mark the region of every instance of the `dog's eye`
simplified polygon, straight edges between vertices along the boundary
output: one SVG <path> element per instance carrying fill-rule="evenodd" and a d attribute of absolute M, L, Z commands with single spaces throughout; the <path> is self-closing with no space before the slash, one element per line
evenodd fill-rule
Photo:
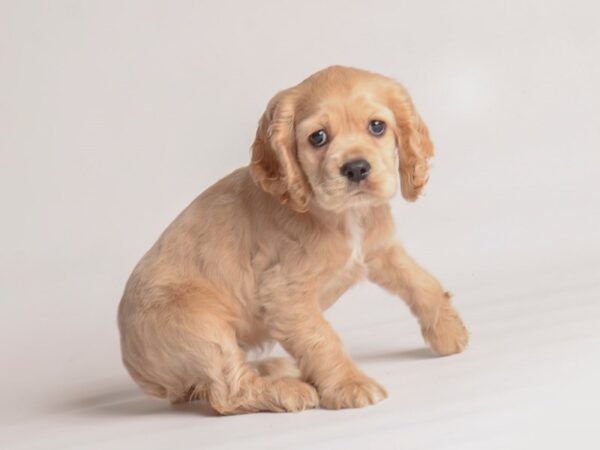
<path fill-rule="evenodd" d="M 369 124 L 368 129 L 371 134 L 375 136 L 380 136 L 384 134 L 386 127 L 386 126 L 385 122 L 377 120 L 371 120 Z"/>
<path fill-rule="evenodd" d="M 327 133 L 322 129 L 312 133 L 309 137 L 309 142 L 315 147 L 320 147 L 324 145 L 327 141 Z"/>

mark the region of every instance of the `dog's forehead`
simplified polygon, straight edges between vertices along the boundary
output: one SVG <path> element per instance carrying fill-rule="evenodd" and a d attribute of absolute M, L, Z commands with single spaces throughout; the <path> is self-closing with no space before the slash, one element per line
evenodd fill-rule
<path fill-rule="evenodd" d="M 356 88 L 350 91 L 328 91 L 320 93 L 320 95 L 314 95 L 314 91 L 309 97 L 301 99 L 300 103 L 296 111 L 296 117 L 298 122 L 319 116 L 338 117 L 343 118 L 360 117 L 373 114 L 380 110 L 385 108 L 385 100 L 374 90 L 368 89 L 367 85 L 357 85 Z"/>
<path fill-rule="evenodd" d="M 366 121 L 377 119 L 395 125 L 395 120 L 391 111 L 384 102 L 367 92 L 357 92 L 349 96 L 334 96 L 322 99 L 296 116 L 297 131 L 301 134 L 305 134 L 317 128 L 325 128 L 336 133 L 353 130 L 357 127 L 364 128 Z"/>

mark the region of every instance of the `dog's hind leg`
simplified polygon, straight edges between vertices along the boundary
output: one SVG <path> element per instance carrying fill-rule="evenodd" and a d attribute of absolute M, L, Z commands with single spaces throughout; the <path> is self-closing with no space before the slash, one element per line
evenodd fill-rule
<path fill-rule="evenodd" d="M 131 374 L 145 391 L 152 395 L 166 398 L 174 403 L 196 399 L 205 399 L 220 414 L 231 414 L 259 411 L 297 411 L 318 406 L 318 395 L 312 386 L 294 377 L 293 365 L 285 363 L 278 359 L 264 361 L 253 366 L 245 361 L 245 354 L 238 344 L 234 325 L 236 316 L 226 299 L 219 299 L 214 289 L 184 288 L 160 289 L 160 297 L 148 302 L 144 311 L 134 311 L 130 316 L 131 323 L 137 324 L 134 328 L 125 330 L 123 342 L 124 360 Z"/>
<path fill-rule="evenodd" d="M 213 367 L 209 376 L 210 380 L 206 388 L 206 397 L 211 406 L 218 412 L 222 414 L 233 414 L 260 411 L 282 412 L 287 411 L 297 411 L 318 406 L 319 399 L 314 387 L 296 378 L 298 371 L 293 371 L 294 366 L 283 359 L 271 359 L 252 365 L 244 361 L 244 354 L 232 337 L 226 342 L 222 342 L 220 356 Z"/>

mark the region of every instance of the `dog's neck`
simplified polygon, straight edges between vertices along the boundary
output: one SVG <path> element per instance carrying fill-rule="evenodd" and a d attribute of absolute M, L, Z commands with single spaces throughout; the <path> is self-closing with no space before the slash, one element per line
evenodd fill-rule
<path fill-rule="evenodd" d="M 338 212 L 324 210 L 315 205 L 308 212 L 314 220 L 320 223 L 327 229 L 346 236 L 348 244 L 351 250 L 350 261 L 359 262 L 363 261 L 363 241 L 365 233 L 369 226 L 370 218 L 374 217 L 373 209 L 381 207 L 381 204 L 375 204 L 356 207 L 348 208 Z"/>
<path fill-rule="evenodd" d="M 363 220 L 363 216 L 353 209 L 350 209 L 345 212 L 345 230 L 349 237 L 351 252 L 350 260 L 359 262 L 363 260 L 363 256 L 362 243 L 365 229 Z"/>

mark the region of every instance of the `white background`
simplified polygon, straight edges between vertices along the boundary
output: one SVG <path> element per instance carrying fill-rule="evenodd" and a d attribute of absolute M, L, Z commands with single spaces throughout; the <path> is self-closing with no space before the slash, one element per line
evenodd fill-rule
<path fill-rule="evenodd" d="M 10 449 L 292 448 L 513 449 L 560 448 L 597 449 L 600 390 L 600 31 L 598 2 L 511 1 L 297 1 L 204 1 L 21 1 L 0 1 L 0 447 Z M 400 79 L 408 88 L 432 132 L 437 152 L 426 195 L 414 205 L 395 198 L 393 205 L 399 235 L 411 253 L 449 288 L 473 336 L 470 348 L 462 355 L 436 359 L 423 344 L 415 322 L 403 304 L 372 285 L 360 284 L 327 313 L 358 365 L 389 388 L 390 398 L 377 406 L 355 410 L 216 417 L 200 405 L 174 407 L 142 395 L 121 366 L 115 316 L 122 289 L 132 267 L 168 224 L 197 194 L 228 172 L 247 163 L 256 122 L 272 94 L 333 63 L 362 67 Z"/>

